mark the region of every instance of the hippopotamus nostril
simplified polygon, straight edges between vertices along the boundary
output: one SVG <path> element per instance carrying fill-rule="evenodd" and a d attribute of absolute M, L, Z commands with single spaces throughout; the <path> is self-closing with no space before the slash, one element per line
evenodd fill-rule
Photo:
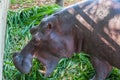
<path fill-rule="evenodd" d="M 18 61 L 19 63 L 20 64 L 23 58 L 20 54 L 19 56 L 19 53 L 15 53 L 13 56 L 13 60 L 14 64 L 18 65 L 17 64 Z"/>

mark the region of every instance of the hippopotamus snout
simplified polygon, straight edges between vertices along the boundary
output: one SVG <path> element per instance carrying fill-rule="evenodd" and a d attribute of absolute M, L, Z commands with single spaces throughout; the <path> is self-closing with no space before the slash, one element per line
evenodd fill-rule
<path fill-rule="evenodd" d="M 13 63 L 14 63 L 16 68 L 21 71 L 21 72 L 26 74 L 30 72 L 32 65 L 32 59 L 33 59 L 32 55 L 28 54 L 30 55 L 24 56 L 20 53 L 18 52 L 16 53 L 14 53 L 13 58 Z"/>

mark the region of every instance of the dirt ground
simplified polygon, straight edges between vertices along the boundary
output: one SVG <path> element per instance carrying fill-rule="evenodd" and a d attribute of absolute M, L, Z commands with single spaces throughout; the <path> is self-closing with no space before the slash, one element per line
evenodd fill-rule
<path fill-rule="evenodd" d="M 13 9 L 24 8 L 33 6 L 38 5 L 38 6 L 48 4 L 46 5 L 54 4 L 55 0 L 34 0 L 31 2 L 29 2 L 25 0 L 22 1 L 24 2 L 20 3 L 19 2 L 19 0 L 18 1 L 18 3 L 14 4 L 12 4 L 10 5 L 10 9 Z M 73 4 L 74 4 L 81 1 L 82 0 L 65 0 L 64 5 L 65 7 L 70 5 Z"/>

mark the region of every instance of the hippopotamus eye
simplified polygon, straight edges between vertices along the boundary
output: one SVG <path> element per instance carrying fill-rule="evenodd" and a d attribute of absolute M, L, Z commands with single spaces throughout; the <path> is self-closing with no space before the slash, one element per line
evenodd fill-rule
<path fill-rule="evenodd" d="M 33 35 L 37 32 L 38 28 L 38 26 L 34 27 L 30 29 L 30 33 Z"/>

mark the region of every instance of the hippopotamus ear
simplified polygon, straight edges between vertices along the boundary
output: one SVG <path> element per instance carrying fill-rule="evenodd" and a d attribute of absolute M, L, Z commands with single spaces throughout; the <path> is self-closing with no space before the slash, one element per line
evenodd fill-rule
<path fill-rule="evenodd" d="M 49 30 L 53 28 L 53 24 L 50 22 L 48 23 L 47 24 L 47 29 Z"/>

